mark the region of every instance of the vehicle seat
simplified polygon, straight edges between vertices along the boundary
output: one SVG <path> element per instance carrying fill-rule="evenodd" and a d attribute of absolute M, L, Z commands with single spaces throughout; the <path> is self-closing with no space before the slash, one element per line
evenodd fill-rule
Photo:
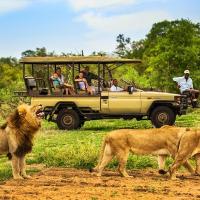
<path fill-rule="evenodd" d="M 32 77 L 26 77 L 25 80 L 26 86 L 28 90 L 33 90 L 37 88 L 36 80 Z"/>
<path fill-rule="evenodd" d="M 28 93 L 31 94 L 38 95 L 36 94 L 43 95 L 47 95 L 48 93 L 48 88 L 45 87 L 45 83 L 43 79 L 36 79 L 33 77 L 25 77 L 25 83 Z M 40 82 L 42 81 L 43 86 L 41 87 L 38 86 L 41 85 L 37 83 L 37 81 Z"/>
<path fill-rule="evenodd" d="M 31 95 L 37 95 L 38 94 L 36 80 L 32 77 L 25 77 L 24 79 L 28 94 Z"/>

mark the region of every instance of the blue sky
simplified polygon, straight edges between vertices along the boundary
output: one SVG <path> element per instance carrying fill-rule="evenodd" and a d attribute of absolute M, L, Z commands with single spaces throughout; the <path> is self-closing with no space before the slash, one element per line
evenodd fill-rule
<path fill-rule="evenodd" d="M 80 53 L 83 49 L 86 55 L 94 51 L 99 51 L 114 52 L 116 45 L 116 38 L 118 34 L 122 33 L 134 40 L 142 39 L 149 31 L 153 23 L 167 19 L 171 20 L 184 18 L 189 19 L 196 23 L 200 21 L 200 0 L 0 0 L 0 57 L 7 56 L 11 56 L 20 57 L 22 51 L 29 49 L 34 49 L 37 47 L 45 47 L 50 51 L 55 50 L 56 53 L 64 52 L 67 53 L 71 52 L 76 53 Z"/>

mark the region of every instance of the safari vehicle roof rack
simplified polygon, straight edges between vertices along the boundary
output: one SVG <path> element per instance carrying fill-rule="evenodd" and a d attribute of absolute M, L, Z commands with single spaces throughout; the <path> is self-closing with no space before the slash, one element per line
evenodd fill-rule
<path fill-rule="evenodd" d="M 105 63 L 109 64 L 122 63 L 132 63 L 136 64 L 137 63 L 141 63 L 141 60 L 137 59 L 130 59 L 118 58 L 102 56 L 66 56 L 64 57 L 25 57 L 20 60 L 20 63 L 25 64 L 42 64 L 46 63 L 65 64 L 88 64 Z"/>

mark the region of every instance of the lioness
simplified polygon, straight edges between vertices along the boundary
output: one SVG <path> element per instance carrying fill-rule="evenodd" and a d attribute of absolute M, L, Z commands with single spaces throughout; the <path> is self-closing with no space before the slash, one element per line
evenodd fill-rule
<path fill-rule="evenodd" d="M 26 174 L 25 165 L 25 155 L 30 152 L 31 152 L 32 148 L 32 141 L 35 134 L 39 129 L 41 125 L 41 117 L 42 119 L 44 113 L 42 111 L 41 106 L 29 106 L 25 104 L 21 104 L 23 105 L 18 106 L 15 112 L 9 116 L 8 117 L 5 124 L 0 128 L 0 154 L 7 154 L 8 156 L 12 161 L 12 166 L 13 178 L 16 179 L 30 178 L 31 177 Z"/>
<path fill-rule="evenodd" d="M 171 179 L 175 179 L 175 172 L 182 164 L 186 162 L 189 158 L 194 157 L 196 161 L 196 168 L 195 173 L 196 175 L 200 175 L 200 131 L 199 129 L 189 130 L 184 133 L 180 140 L 180 142 L 178 150 L 176 154 L 175 159 L 172 165 L 169 170 L 170 175 Z"/>
<path fill-rule="evenodd" d="M 173 177 L 173 174 L 180 162 L 181 157 L 181 164 L 188 169 L 189 172 L 193 174 L 194 170 L 193 169 L 187 160 L 188 156 L 193 152 L 190 148 L 196 149 L 197 144 L 199 141 L 199 135 L 196 139 L 198 142 L 194 141 L 196 136 L 193 136 L 194 131 L 184 128 L 180 128 L 174 127 L 166 126 L 159 129 L 137 130 L 125 129 L 113 131 L 109 133 L 105 138 L 103 143 L 99 161 L 98 165 L 92 170 L 97 172 L 97 176 L 101 176 L 102 172 L 104 168 L 111 160 L 115 155 L 119 162 L 118 169 L 121 175 L 125 177 L 129 177 L 125 169 L 126 164 L 129 152 L 136 154 L 147 154 L 158 155 L 158 160 L 159 170 L 164 173 L 165 160 L 166 156 L 170 155 L 175 158 L 175 162 L 170 170 L 171 177 Z M 187 133 L 187 140 L 183 135 Z M 199 172 L 199 167 L 197 167 L 196 172 Z M 185 157 L 180 156 L 184 155 Z"/>

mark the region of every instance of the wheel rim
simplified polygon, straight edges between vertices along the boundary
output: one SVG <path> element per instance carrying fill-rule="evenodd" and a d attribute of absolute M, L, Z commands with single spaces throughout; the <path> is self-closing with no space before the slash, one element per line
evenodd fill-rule
<path fill-rule="evenodd" d="M 164 124 L 168 121 L 169 117 L 168 117 L 167 113 L 159 113 L 158 116 L 158 121 L 163 124 Z"/>
<path fill-rule="evenodd" d="M 73 119 L 72 116 L 68 115 L 67 115 L 65 116 L 64 116 L 62 121 L 63 121 L 64 124 L 68 126 L 72 124 L 73 123 Z"/>

